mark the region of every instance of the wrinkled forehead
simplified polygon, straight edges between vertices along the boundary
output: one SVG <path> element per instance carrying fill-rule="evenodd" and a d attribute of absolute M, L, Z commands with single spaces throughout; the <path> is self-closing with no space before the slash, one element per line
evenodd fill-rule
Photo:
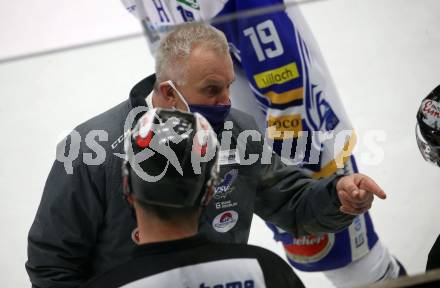
<path fill-rule="evenodd" d="M 233 63 L 230 55 L 227 50 L 226 52 L 202 46 L 195 46 L 191 51 L 188 58 L 184 64 L 183 63 L 185 73 L 184 77 L 188 80 L 203 81 L 220 82 L 231 83 L 235 78 Z"/>

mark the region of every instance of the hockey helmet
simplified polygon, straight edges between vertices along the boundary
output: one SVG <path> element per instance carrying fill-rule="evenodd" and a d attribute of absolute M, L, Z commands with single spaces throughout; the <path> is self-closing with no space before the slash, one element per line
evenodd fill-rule
<path fill-rule="evenodd" d="M 123 177 L 124 195 L 132 194 L 137 200 L 154 205 L 172 207 L 190 207 L 205 206 L 209 200 L 214 188 L 218 181 L 218 141 L 215 134 L 207 120 L 199 114 L 165 109 L 151 109 L 144 114 L 127 134 L 124 142 L 125 156 L 123 167 Z"/>
<path fill-rule="evenodd" d="M 429 162 L 433 163 L 438 166 L 440 166 L 440 84 L 423 100 L 417 114 L 416 134 L 417 144 L 424 159 Z"/>

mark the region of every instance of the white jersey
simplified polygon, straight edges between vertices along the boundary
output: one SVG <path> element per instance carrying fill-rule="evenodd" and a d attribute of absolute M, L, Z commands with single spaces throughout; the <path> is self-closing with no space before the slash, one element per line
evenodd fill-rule
<path fill-rule="evenodd" d="M 293 5 L 282 11 L 238 21 L 223 23 L 216 25 L 228 38 L 232 54 L 240 67 L 244 70 L 245 82 L 250 88 L 255 97 L 251 106 L 242 96 L 242 86 L 239 91 L 233 90 L 231 98 L 233 106 L 255 116 L 257 123 L 263 130 L 271 126 L 275 128 L 268 131 L 267 136 L 273 143 L 274 148 L 282 157 L 293 159 L 295 164 L 304 164 L 304 168 L 314 177 L 319 178 L 334 174 L 349 158 L 356 140 L 351 124 L 344 110 L 315 40 L 304 20 L 298 7 Z M 151 50 L 154 54 L 161 37 L 175 25 L 190 21 L 207 20 L 220 16 L 255 8 L 259 8 L 269 5 L 282 3 L 282 1 L 175 0 L 122 0 L 127 10 L 143 22 Z M 296 150 L 305 150 L 306 141 L 296 143 L 301 130 L 314 135 L 299 138 L 307 139 L 307 153 L 295 155 Z M 292 149 L 282 154 L 282 142 L 293 141 Z M 242 22 L 249 22 L 248 26 L 238 32 L 227 26 L 235 25 L 242 26 Z M 281 30 L 277 27 L 287 21 Z M 281 14 L 286 19 L 279 19 Z"/>

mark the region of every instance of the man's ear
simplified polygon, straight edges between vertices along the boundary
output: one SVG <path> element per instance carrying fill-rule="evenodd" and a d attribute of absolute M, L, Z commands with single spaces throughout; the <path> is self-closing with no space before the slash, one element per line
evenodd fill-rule
<path fill-rule="evenodd" d="M 161 102 L 166 106 L 162 108 L 168 108 L 175 107 L 177 102 L 176 96 L 174 91 L 171 86 L 168 83 L 164 82 L 158 85 L 159 98 L 160 97 L 161 98 Z"/>

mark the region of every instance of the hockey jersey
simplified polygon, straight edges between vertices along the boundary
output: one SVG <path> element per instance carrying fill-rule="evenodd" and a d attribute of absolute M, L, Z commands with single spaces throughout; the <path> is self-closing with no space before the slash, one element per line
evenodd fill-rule
<path fill-rule="evenodd" d="M 350 173 L 357 172 L 355 160 L 351 154 L 356 142 L 356 137 L 321 54 L 318 46 L 297 5 L 290 5 L 280 0 L 122 0 L 127 10 L 141 20 L 152 52 L 156 50 L 161 37 L 174 26 L 189 21 L 208 21 L 225 33 L 228 40 L 231 54 L 236 65 L 237 85 L 232 87 L 231 100 L 234 106 L 254 116 L 260 128 L 266 131 L 266 137 L 274 149 L 286 163 L 300 166 L 309 175 L 315 178 L 325 177 L 337 173 Z M 349 228 L 338 233 L 296 238 L 269 223 L 268 226 L 273 230 L 275 239 L 283 242 L 289 262 L 295 267 L 304 271 L 322 271 L 343 267 L 367 254 L 378 239 L 368 212 L 357 217 Z M 266 7 L 270 12 L 264 13 Z"/>
<path fill-rule="evenodd" d="M 137 246 L 132 260 L 96 277 L 81 287 L 86 288 L 107 287 L 105 288 L 118 287 L 130 288 L 141 287 L 179 287 L 183 288 L 192 287 L 229 287 L 258 288 L 299 287 L 304 287 L 284 261 L 275 254 L 259 247 L 241 244 L 214 244 L 199 236 L 195 236 L 177 240 L 145 244 Z"/>

